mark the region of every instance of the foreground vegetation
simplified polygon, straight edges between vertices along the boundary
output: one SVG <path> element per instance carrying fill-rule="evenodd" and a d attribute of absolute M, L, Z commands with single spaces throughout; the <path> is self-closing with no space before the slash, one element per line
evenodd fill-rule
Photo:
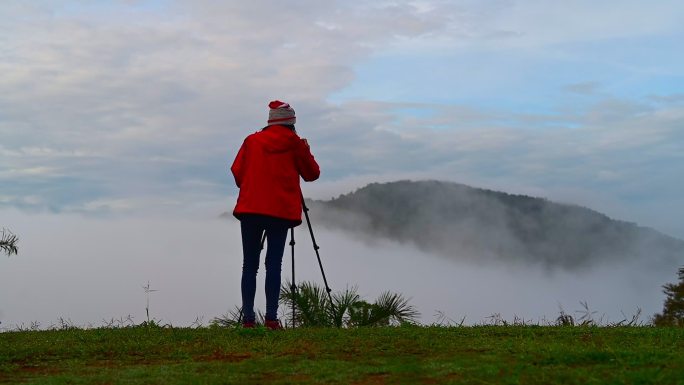
<path fill-rule="evenodd" d="M 484 383 L 527 384 L 684 384 L 684 328 L 623 327 L 552 327 L 530 326 L 426 327 L 411 326 L 340 329 L 334 328 L 302 328 L 279 331 L 212 327 L 195 329 L 149 326 L 137 327 L 6 332 L 0 334 L 0 383 L 53 384 L 396 384 L 480 384 Z"/>
<path fill-rule="evenodd" d="M 3 228 L 0 232 L 0 252 L 10 256 L 18 253 L 18 249 L 17 245 L 18 241 L 18 237 L 8 230 Z"/>

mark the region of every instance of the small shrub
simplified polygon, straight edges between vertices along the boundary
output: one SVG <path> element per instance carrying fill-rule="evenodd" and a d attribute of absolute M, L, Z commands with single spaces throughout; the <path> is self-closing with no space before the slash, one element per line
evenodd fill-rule
<path fill-rule="evenodd" d="M 570 315 L 566 313 L 562 307 L 560 307 L 560 313 L 558 317 L 556 319 L 555 324 L 558 326 L 574 326 L 575 324 L 574 318 Z"/>

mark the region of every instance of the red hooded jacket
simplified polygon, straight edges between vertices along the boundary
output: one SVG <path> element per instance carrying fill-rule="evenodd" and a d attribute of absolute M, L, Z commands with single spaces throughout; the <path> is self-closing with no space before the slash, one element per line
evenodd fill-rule
<path fill-rule="evenodd" d="M 306 181 L 313 181 L 319 178 L 320 172 L 319 166 L 311 153 L 307 142 L 299 137 L 294 131 L 285 126 L 273 125 L 246 137 L 231 167 L 231 171 L 240 190 L 237 202 L 233 214 L 238 218 L 243 214 L 260 214 L 290 220 L 300 224 L 302 211 L 301 199 L 300 176 Z"/>

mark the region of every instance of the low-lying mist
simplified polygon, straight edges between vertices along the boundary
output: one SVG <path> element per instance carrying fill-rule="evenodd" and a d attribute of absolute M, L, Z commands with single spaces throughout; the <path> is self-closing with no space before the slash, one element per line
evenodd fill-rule
<path fill-rule="evenodd" d="M 2 222 L 20 237 L 19 255 L 0 259 L 0 329 L 39 322 L 43 328 L 56 323 L 60 317 L 82 326 L 99 326 L 107 321 L 132 316 L 136 324 L 145 320 L 146 295 L 143 286 L 149 283 L 154 292 L 150 293 L 150 317 L 177 326 L 187 326 L 199 318 L 205 323 L 240 304 L 241 247 L 238 222 L 230 219 L 146 219 L 134 218 L 100 219 L 58 214 L 29 214 L 3 211 Z M 312 219 L 326 274 L 333 291 L 357 285 L 362 296 L 370 300 L 386 290 L 402 293 L 422 314 L 422 323 L 436 322 L 438 311 L 458 322 L 464 317 L 467 324 L 487 322 L 487 317 L 497 313 L 508 320 L 518 317 L 533 322 L 552 322 L 558 315 L 560 306 L 570 315 L 580 315 L 580 301 L 587 301 L 596 319 L 614 323 L 634 314 L 639 307 L 643 310 L 643 320 L 662 309 L 661 285 L 676 280 L 676 269 L 669 270 L 645 260 L 634 260 L 613 266 L 603 265 L 577 271 L 549 270 L 537 265 L 526 266 L 471 260 L 450 260 L 422 251 L 411 245 L 368 237 L 361 237 L 320 226 Z M 297 279 L 323 283 L 307 229 L 305 224 L 295 231 Z M 263 309 L 263 269 L 258 280 L 257 307 Z M 288 246 L 283 263 L 283 279 L 290 278 L 290 250 Z"/>

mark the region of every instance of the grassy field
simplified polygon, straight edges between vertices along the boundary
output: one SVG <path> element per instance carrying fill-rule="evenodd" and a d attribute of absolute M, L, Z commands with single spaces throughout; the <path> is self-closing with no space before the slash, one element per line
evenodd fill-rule
<path fill-rule="evenodd" d="M 300 329 L 276 331 L 223 328 L 174 328 L 144 327 L 5 332 L 0 334 L 0 383 L 55 384 L 462 384 L 684 384 L 684 329 L 640 327 L 558 327 L 534 326 L 419 327 L 397 327 L 342 329 Z"/>

